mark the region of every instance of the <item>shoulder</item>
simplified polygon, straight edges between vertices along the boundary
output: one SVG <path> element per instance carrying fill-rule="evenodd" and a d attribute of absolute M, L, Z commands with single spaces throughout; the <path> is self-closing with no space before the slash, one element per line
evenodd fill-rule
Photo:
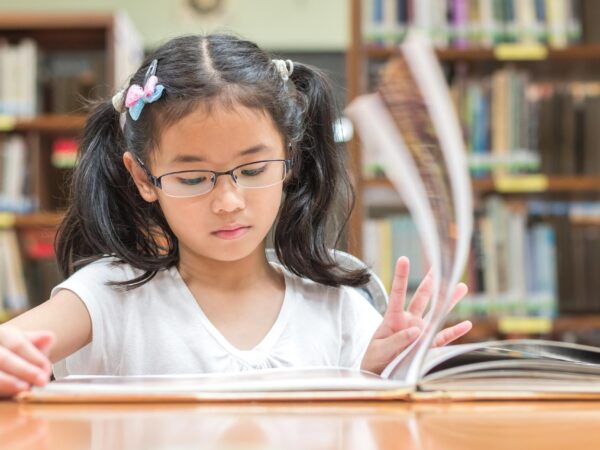
<path fill-rule="evenodd" d="M 285 267 L 277 265 L 284 274 L 286 281 L 297 296 L 302 302 L 314 305 L 318 304 L 324 307 L 337 310 L 343 315 L 363 312 L 372 315 L 380 315 L 366 297 L 362 295 L 358 289 L 348 286 L 343 286 L 337 287 L 325 285 L 314 281 L 291 273 Z"/>
<path fill-rule="evenodd" d="M 51 297 L 62 289 L 69 289 L 79 294 L 88 292 L 96 295 L 100 292 L 111 292 L 111 294 L 124 293 L 125 291 L 122 287 L 113 285 L 119 283 L 134 279 L 144 273 L 140 270 L 135 268 L 129 264 L 122 262 L 118 258 L 106 256 L 90 263 L 79 269 L 52 290 Z M 142 289 L 147 285 L 154 285 L 161 277 L 158 273 L 152 280 L 138 288 L 132 290 Z"/>
<path fill-rule="evenodd" d="M 142 273 L 130 265 L 121 261 L 115 257 L 105 256 L 90 263 L 79 269 L 68 278 L 82 278 L 91 277 L 106 279 L 110 281 L 123 281 L 138 276 Z"/>

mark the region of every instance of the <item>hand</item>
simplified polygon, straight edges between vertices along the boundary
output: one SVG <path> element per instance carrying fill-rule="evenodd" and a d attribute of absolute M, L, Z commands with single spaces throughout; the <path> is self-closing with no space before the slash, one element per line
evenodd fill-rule
<path fill-rule="evenodd" d="M 404 309 L 409 273 L 409 260 L 405 257 L 400 257 L 397 262 L 388 307 L 381 324 L 375 332 L 361 363 L 361 369 L 380 374 L 387 365 L 419 336 L 424 326 L 423 316 L 431 296 L 433 287 L 433 277 L 431 271 L 427 274 L 418 287 L 409 304 L 407 310 Z M 441 331 L 436 336 L 433 343 L 435 347 L 443 346 L 468 333 L 472 327 L 471 321 L 464 321 Z M 467 294 L 469 288 L 463 283 L 459 283 L 454 291 L 449 311 Z"/>
<path fill-rule="evenodd" d="M 51 364 L 48 357 L 55 340 L 54 334 L 46 331 L 24 332 L 15 327 L 6 325 L 0 327 L 0 398 L 13 396 L 22 391 L 29 389 L 31 385 L 42 386 L 48 382 L 51 374 Z"/>

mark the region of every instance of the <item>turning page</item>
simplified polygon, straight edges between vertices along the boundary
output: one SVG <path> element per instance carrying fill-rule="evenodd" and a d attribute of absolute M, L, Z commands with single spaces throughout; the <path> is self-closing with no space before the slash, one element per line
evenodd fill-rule
<path fill-rule="evenodd" d="M 472 230 L 472 195 L 464 146 L 459 125 L 442 72 L 433 50 L 428 43 L 417 35 L 412 35 L 400 48 L 399 54 L 383 67 L 377 93 L 359 97 L 345 110 L 357 126 L 363 144 L 377 150 L 382 158 L 386 175 L 403 198 L 417 226 L 422 243 L 434 274 L 434 288 L 429 310 L 426 316 L 426 328 L 419 338 L 393 361 L 382 373 L 383 377 L 403 380 L 416 386 L 425 356 L 448 311 L 453 291 L 460 278 L 468 255 Z"/>

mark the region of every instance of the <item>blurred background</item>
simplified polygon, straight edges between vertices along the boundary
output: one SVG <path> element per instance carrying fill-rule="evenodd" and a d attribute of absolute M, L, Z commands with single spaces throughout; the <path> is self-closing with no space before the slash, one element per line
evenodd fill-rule
<path fill-rule="evenodd" d="M 330 73 L 341 108 L 353 97 L 375 89 L 378 72 L 411 29 L 420 28 L 431 37 L 448 81 L 464 135 L 474 190 L 476 226 L 469 263 L 463 278 L 472 292 L 452 314 L 451 322 L 469 318 L 476 324 L 468 340 L 514 337 L 542 337 L 600 345 L 600 45 L 600 2 L 592 0 L 175 0 L 138 1 L 0 0 L 0 318 L 1 322 L 47 299 L 51 288 L 60 281 L 53 250 L 53 237 L 67 205 L 67 183 L 76 163 L 78 136 L 86 120 L 85 100 L 108 97 L 121 87 L 139 64 L 143 55 L 171 37 L 186 33 L 231 32 L 254 41 L 277 56 L 315 65 Z M 411 289 L 415 288 L 427 268 L 413 222 L 383 172 L 378 156 L 354 139 L 348 143 L 348 156 L 358 199 L 344 248 L 365 260 L 389 288 L 395 259 L 403 253 L 412 259 Z"/>

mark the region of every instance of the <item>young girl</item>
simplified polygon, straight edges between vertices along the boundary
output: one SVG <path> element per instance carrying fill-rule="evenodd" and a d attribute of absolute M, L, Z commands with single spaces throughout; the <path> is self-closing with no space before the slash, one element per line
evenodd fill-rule
<path fill-rule="evenodd" d="M 334 142 L 332 125 L 335 119 L 332 94 L 325 76 L 313 67 L 274 59 L 251 42 L 225 35 L 179 37 L 170 41 L 153 53 L 133 76 L 126 90 L 94 109 L 82 135 L 80 159 L 73 178 L 71 204 L 57 236 L 57 259 L 67 279 L 53 290 L 48 301 L 0 327 L 0 394 L 7 396 L 48 381 L 52 368 L 57 379 L 72 374 L 104 374 L 117 375 L 243 371 L 274 367 L 341 366 L 379 372 L 419 334 L 432 280 L 427 276 L 405 311 L 404 304 L 409 267 L 405 257 L 398 261 L 389 307 L 383 319 L 354 288 L 369 281 L 367 270 L 343 271 L 332 257 L 327 232 L 339 193 L 351 204 L 352 193 L 344 167 L 344 150 Z M 443 345 L 468 332 L 471 323 L 465 322 L 441 332 L 435 345 Z M 269 263 L 264 253 L 269 232 L 280 264 Z M 466 286 L 456 287 L 455 302 L 466 294 Z"/>

